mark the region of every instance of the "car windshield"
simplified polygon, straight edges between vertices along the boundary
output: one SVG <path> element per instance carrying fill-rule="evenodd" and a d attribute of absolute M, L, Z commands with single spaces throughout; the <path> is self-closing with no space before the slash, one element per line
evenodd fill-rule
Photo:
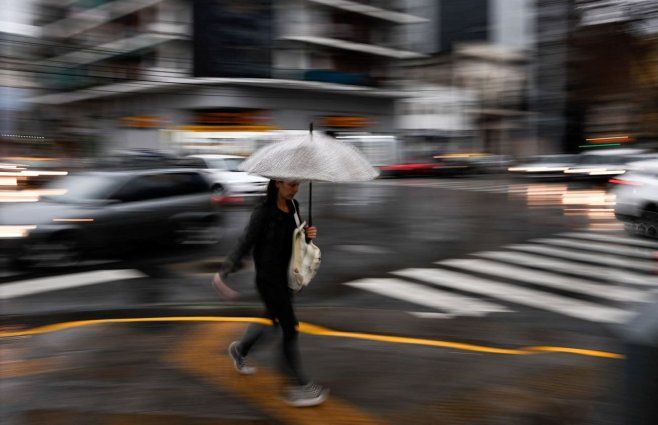
<path fill-rule="evenodd" d="M 208 164 L 213 168 L 221 169 L 231 171 L 239 171 L 238 166 L 243 162 L 243 158 L 224 158 L 222 159 L 211 159 L 207 160 Z"/>
<path fill-rule="evenodd" d="M 110 195 L 113 189 L 122 181 L 114 176 L 98 174 L 81 174 L 67 177 L 54 182 L 46 188 L 52 189 L 55 194 L 42 198 L 48 202 L 68 203 L 82 203 L 105 199 Z"/>

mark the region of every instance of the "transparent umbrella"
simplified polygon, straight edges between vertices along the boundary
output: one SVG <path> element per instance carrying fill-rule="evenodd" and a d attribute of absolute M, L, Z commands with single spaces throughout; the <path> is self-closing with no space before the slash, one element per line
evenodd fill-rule
<path fill-rule="evenodd" d="M 367 181 L 376 178 L 379 173 L 360 152 L 353 146 L 335 139 L 325 134 L 314 132 L 311 124 L 310 131 L 306 134 L 292 136 L 282 141 L 273 143 L 258 150 L 239 166 L 240 170 L 278 180 L 309 180 L 309 225 L 311 222 L 312 190 L 312 181 L 341 182 Z"/>

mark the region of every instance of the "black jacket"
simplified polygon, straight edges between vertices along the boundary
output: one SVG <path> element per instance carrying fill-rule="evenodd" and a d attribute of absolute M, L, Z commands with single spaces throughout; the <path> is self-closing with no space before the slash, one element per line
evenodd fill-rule
<path fill-rule="evenodd" d="M 252 249 L 256 272 L 257 281 L 276 281 L 287 286 L 288 267 L 292 250 L 292 237 L 296 224 L 294 217 L 294 209 L 292 203 L 288 201 L 289 213 L 282 212 L 274 203 L 265 202 L 255 207 L 248 224 L 238 242 L 229 255 L 223 265 L 221 273 L 223 277 L 242 268 L 244 259 Z M 299 212 L 299 203 L 294 199 L 295 207 Z"/>

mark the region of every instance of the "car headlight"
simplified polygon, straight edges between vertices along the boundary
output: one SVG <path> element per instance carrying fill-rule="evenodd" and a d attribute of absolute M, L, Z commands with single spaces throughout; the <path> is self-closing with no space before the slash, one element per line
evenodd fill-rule
<path fill-rule="evenodd" d="M 30 231 L 35 229 L 38 227 L 35 225 L 4 225 L 0 227 L 0 238 L 23 238 L 28 236 Z"/>

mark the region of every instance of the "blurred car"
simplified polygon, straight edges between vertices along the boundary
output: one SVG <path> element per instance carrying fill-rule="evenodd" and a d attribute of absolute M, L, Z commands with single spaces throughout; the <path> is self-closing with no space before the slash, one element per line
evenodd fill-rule
<path fill-rule="evenodd" d="M 625 223 L 626 230 L 630 233 L 654 238 L 658 238 L 658 159 L 635 163 L 635 169 L 619 177 L 612 178 L 608 181 L 615 187 L 612 191 L 616 196 L 615 215 L 617 219 Z"/>
<path fill-rule="evenodd" d="M 7 205 L 0 209 L 0 241 L 13 264 L 28 264 L 67 265 L 98 253 L 119 253 L 123 248 L 145 244 L 156 245 L 161 242 L 193 242 L 203 238 L 204 234 L 218 222 L 218 212 L 213 202 L 209 183 L 200 171 L 181 169 L 163 169 L 159 170 L 143 170 L 91 172 L 68 176 L 49 187 L 54 196 L 43 197 L 39 202 Z"/>
<path fill-rule="evenodd" d="M 245 157 L 232 155 L 205 154 L 185 156 L 186 161 L 186 165 L 205 170 L 208 174 L 213 192 L 219 199 L 221 203 L 243 202 L 245 198 L 259 198 L 265 196 L 269 179 L 238 170 L 238 166 L 245 160 Z"/>
<path fill-rule="evenodd" d="M 563 155 L 547 155 L 535 156 L 528 161 L 520 163 L 507 169 L 511 174 L 523 177 L 538 178 L 563 178 L 565 170 L 574 165 L 576 161 L 576 155 L 561 154 Z"/>
<path fill-rule="evenodd" d="M 485 153 L 466 153 L 464 154 L 457 154 L 437 155 L 433 157 L 436 159 L 441 159 L 446 166 L 452 166 L 455 170 L 459 169 L 470 173 L 479 174 L 503 173 L 514 161 L 512 157 L 508 155 L 496 155 Z"/>
<path fill-rule="evenodd" d="M 576 163 L 564 171 L 565 176 L 577 179 L 604 179 L 606 180 L 612 176 L 621 175 L 626 172 L 629 163 L 643 159 L 648 152 L 643 150 L 635 149 L 611 149 L 607 150 L 592 152 L 587 152 L 579 154 Z"/>
<path fill-rule="evenodd" d="M 634 160 L 626 164 L 626 168 L 627 172 L 644 169 L 652 164 L 652 161 L 658 160 L 658 153 L 650 153 L 646 154 L 640 155 L 642 159 L 638 161 L 639 160 Z"/>
<path fill-rule="evenodd" d="M 429 177 L 459 173 L 466 171 L 470 167 L 463 160 L 455 158 L 440 156 L 428 156 L 417 156 L 398 163 L 393 163 L 379 166 L 380 174 L 380 178 Z"/>
<path fill-rule="evenodd" d="M 479 154 L 471 155 L 465 158 L 465 162 L 469 167 L 469 171 L 475 173 L 484 174 L 501 173 L 506 171 L 511 164 L 515 161 L 511 156 L 507 155 Z"/>

